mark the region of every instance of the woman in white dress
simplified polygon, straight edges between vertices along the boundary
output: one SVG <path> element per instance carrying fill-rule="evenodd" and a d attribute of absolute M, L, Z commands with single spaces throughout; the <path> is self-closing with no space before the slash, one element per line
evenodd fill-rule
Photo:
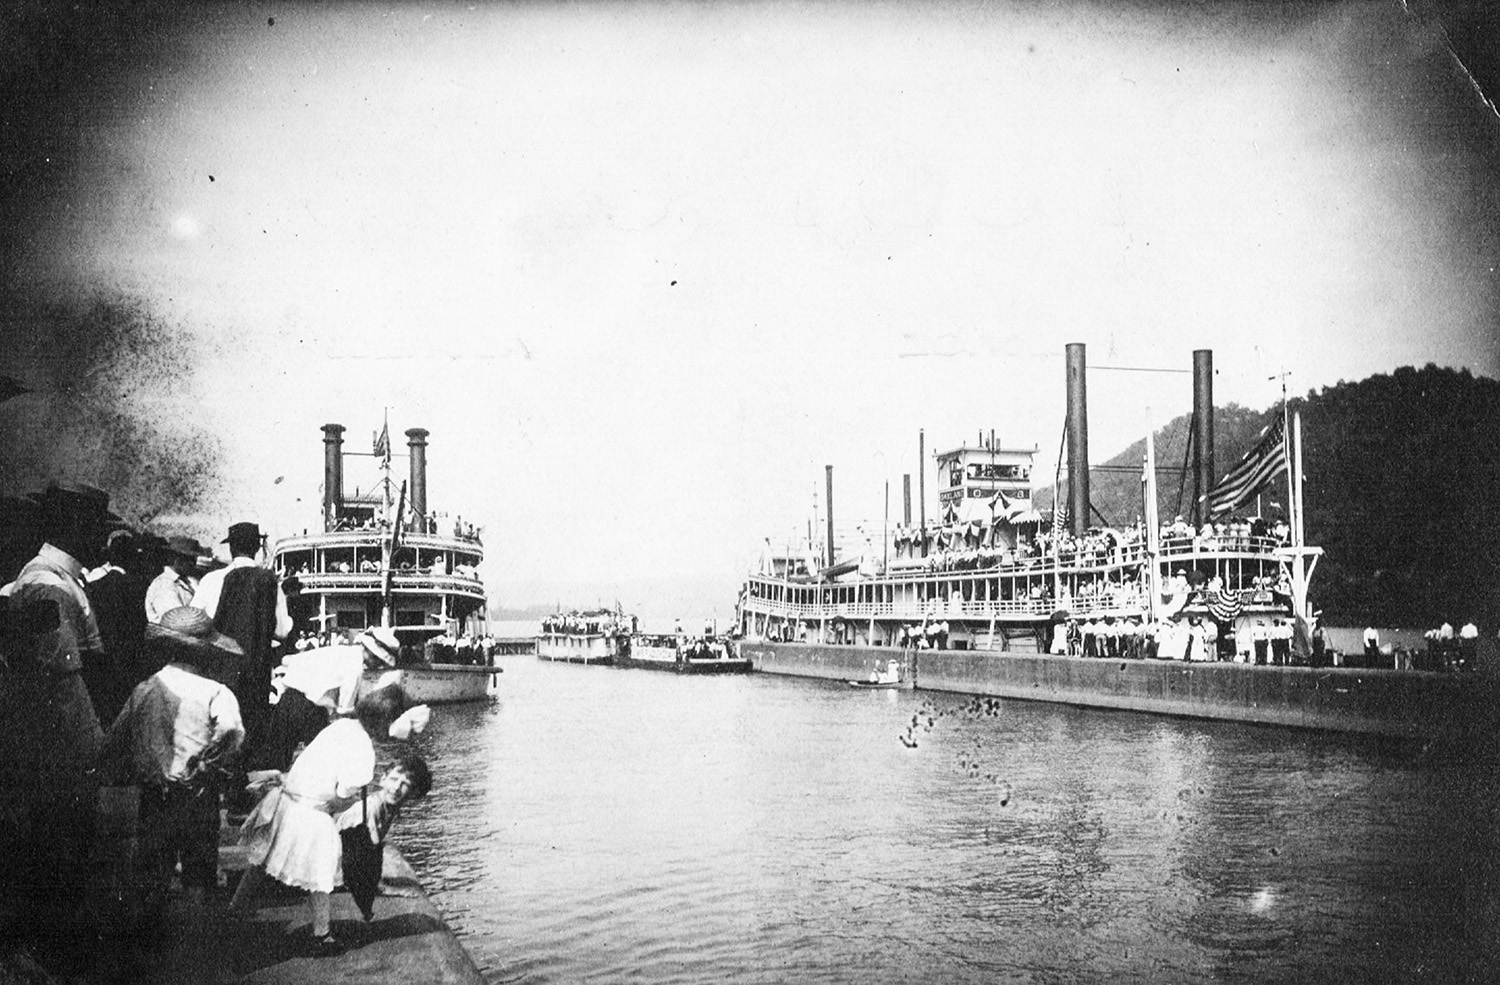
<path fill-rule="evenodd" d="M 357 700 L 353 718 L 339 718 L 323 729 L 291 766 L 279 785 L 270 789 L 247 818 L 241 830 L 240 843 L 246 847 L 248 865 L 229 907 L 231 912 L 244 913 L 266 874 L 285 884 L 309 891 L 312 937 L 321 950 L 336 950 L 339 946 L 330 929 L 331 893 L 341 880 L 341 841 L 333 818 L 363 796 L 365 786 L 372 781 L 376 762 L 373 739 L 384 736 L 406 707 L 406 693 L 396 684 L 372 691 Z"/>

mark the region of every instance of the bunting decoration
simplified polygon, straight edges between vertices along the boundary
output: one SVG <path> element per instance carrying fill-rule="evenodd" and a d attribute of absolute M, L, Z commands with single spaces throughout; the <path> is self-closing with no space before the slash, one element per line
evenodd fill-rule
<path fill-rule="evenodd" d="M 1265 431 L 1259 442 L 1241 460 L 1206 496 L 1209 515 L 1219 515 L 1246 503 L 1275 478 L 1285 475 L 1287 470 L 1285 429 L 1282 417 L 1278 416 Z"/>
<path fill-rule="evenodd" d="M 1239 615 L 1245 604 L 1253 595 L 1253 590 L 1238 591 L 1230 590 L 1206 591 L 1204 597 L 1212 616 L 1221 623 L 1231 622 Z"/>

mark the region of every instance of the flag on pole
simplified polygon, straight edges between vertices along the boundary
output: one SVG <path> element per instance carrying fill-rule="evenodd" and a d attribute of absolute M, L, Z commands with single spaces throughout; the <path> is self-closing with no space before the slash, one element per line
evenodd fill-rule
<path fill-rule="evenodd" d="M 385 422 L 381 431 L 375 438 L 374 443 L 373 452 L 375 456 L 382 458 L 383 461 L 388 462 L 390 457 L 390 442 L 388 428 L 388 422 Z"/>
<path fill-rule="evenodd" d="M 1287 472 L 1285 431 L 1282 416 L 1278 415 L 1265 430 L 1260 440 L 1224 478 L 1220 480 L 1206 496 L 1209 513 L 1214 516 L 1228 511 L 1249 501 L 1270 482 Z"/>

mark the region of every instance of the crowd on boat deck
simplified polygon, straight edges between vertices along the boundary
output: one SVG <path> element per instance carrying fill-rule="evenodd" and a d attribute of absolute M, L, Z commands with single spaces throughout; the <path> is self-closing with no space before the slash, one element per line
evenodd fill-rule
<path fill-rule="evenodd" d="M 558 614 L 546 617 L 541 622 L 541 631 L 545 634 L 593 635 L 628 634 L 636 630 L 636 618 L 610 611 Z"/>
<path fill-rule="evenodd" d="M 932 571 L 963 571 L 1027 565 L 1048 558 L 1057 558 L 1062 565 L 1081 566 L 1119 562 L 1144 551 L 1146 540 L 1145 525 L 1139 521 L 1121 528 L 1096 527 L 1079 536 L 1064 528 L 1047 528 L 1038 522 L 1013 526 L 1000 519 L 991 526 L 979 521 L 927 525 L 925 532 L 919 527 L 898 526 L 892 539 L 898 566 L 910 568 L 916 566 Z M 1196 529 L 1179 515 L 1159 528 L 1159 543 L 1164 554 L 1197 551 L 1262 551 L 1288 543 L 1291 530 L 1284 519 L 1231 518 L 1205 523 Z"/>
<path fill-rule="evenodd" d="M 394 571 L 405 574 L 422 574 L 445 575 L 449 574 L 474 579 L 480 578 L 477 566 L 460 563 L 449 565 L 445 558 L 435 557 L 428 563 L 419 566 L 408 560 L 397 561 L 393 566 Z M 358 565 L 349 561 L 337 561 L 328 563 L 326 573 L 359 574 L 379 574 L 382 570 L 380 562 L 370 558 L 359 560 Z M 287 568 L 287 575 L 317 574 L 305 563 L 294 563 Z"/>
<path fill-rule="evenodd" d="M 90 939 L 105 919 L 118 930 L 146 927 L 162 912 L 170 879 L 178 879 L 191 902 L 216 891 L 221 795 L 232 812 L 249 810 L 246 779 L 249 769 L 295 772 L 298 743 L 283 742 L 296 700 L 278 700 L 305 692 L 302 741 L 310 743 L 356 710 L 364 696 L 380 692 L 396 738 L 408 738 L 424 719 L 405 716 L 405 696 L 389 678 L 377 686 L 364 680 L 365 669 L 394 667 L 399 647 L 392 631 L 377 628 L 312 655 L 290 613 L 297 579 L 280 580 L 264 563 L 265 540 L 255 522 L 234 523 L 221 543 L 227 562 L 192 538 L 132 528 L 109 509 L 109 493 L 80 483 L 54 483 L 38 494 L 0 498 L 0 858 L 0 940 L 53 931 Z M 139 831 L 139 851 L 123 851 L 115 829 L 99 826 L 102 804 L 131 803 Z M 336 754 L 332 759 L 350 790 L 363 790 L 373 771 Z M 313 657 L 311 664 L 291 667 L 298 655 Z"/>
<path fill-rule="evenodd" d="M 490 634 L 442 632 L 425 640 L 420 644 L 400 642 L 392 663 L 398 667 L 428 665 L 436 663 L 491 666 L 499 642 Z M 337 629 L 297 638 L 293 646 L 296 651 L 348 645 L 357 641 L 361 631 L 350 629 Z"/>
<path fill-rule="evenodd" d="M 335 531 L 382 531 L 390 529 L 390 521 L 384 517 L 366 516 L 362 517 L 344 516 L 335 520 L 331 528 Z M 422 525 L 418 522 L 425 519 L 425 530 L 432 533 L 438 533 L 444 529 L 449 513 L 433 511 L 423 516 L 409 509 L 403 515 L 403 529 L 409 532 Z M 482 539 L 483 527 L 465 521 L 459 516 L 454 519 L 451 529 L 453 538 L 478 542 Z"/>
<path fill-rule="evenodd" d="M 1294 654 L 1292 646 L 1294 631 L 1291 620 L 1279 617 L 1242 624 L 1238 630 L 1231 627 L 1222 628 L 1214 618 L 1194 615 L 1184 620 L 1165 619 L 1149 621 L 1132 617 L 1061 621 L 1053 625 L 1049 653 L 1106 659 L 1176 659 L 1190 661 L 1232 661 L 1257 664 L 1286 665 L 1301 662 Z"/>

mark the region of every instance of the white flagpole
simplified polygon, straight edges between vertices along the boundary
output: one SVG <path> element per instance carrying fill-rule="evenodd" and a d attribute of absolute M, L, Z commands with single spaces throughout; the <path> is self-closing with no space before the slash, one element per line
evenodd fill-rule
<path fill-rule="evenodd" d="M 1146 547 L 1148 563 L 1145 568 L 1147 574 L 1148 616 L 1151 622 L 1156 622 L 1160 595 L 1158 589 L 1160 573 L 1158 569 L 1159 539 L 1159 512 L 1155 476 L 1154 434 L 1152 429 L 1150 411 L 1147 407 L 1146 417 L 1145 456 L 1143 481 Z"/>
<path fill-rule="evenodd" d="M 1294 415 L 1292 484 L 1293 493 L 1291 501 L 1294 505 L 1292 532 L 1293 530 L 1294 546 L 1300 549 L 1305 545 L 1305 539 L 1303 499 L 1303 473 L 1301 417 L 1299 412 Z"/>

